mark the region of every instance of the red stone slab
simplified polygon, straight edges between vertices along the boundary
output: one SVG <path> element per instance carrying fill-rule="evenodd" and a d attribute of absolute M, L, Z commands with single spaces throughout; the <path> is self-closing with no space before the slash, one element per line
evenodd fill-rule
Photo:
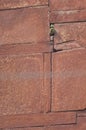
<path fill-rule="evenodd" d="M 84 118 L 78 118 L 77 124 L 66 125 L 62 125 L 56 126 L 48 127 L 44 130 L 85 130 L 86 128 L 86 117 L 82 117 Z"/>
<path fill-rule="evenodd" d="M 35 44 L 37 43 L 49 41 L 49 26 L 48 13 L 48 9 L 47 7 L 44 7 L 40 8 L 21 8 L 23 9 L 10 10 L 0 11 L 0 45 L 7 44 L 11 44 L 24 43 L 31 44 L 31 43 Z"/>
<path fill-rule="evenodd" d="M 50 6 L 51 10 L 73 10 L 86 9 L 86 0 L 81 0 L 83 1 L 79 0 L 50 0 Z"/>
<path fill-rule="evenodd" d="M 52 71 L 53 75 L 52 88 L 52 111 L 60 111 L 77 110 L 82 110 L 86 108 L 86 49 L 74 49 L 74 50 L 58 52 L 52 54 Z"/>
<path fill-rule="evenodd" d="M 53 50 L 53 45 L 49 44 L 51 43 L 46 42 L 42 43 L 44 42 L 40 43 L 32 44 L 34 43 L 30 44 L 17 44 L 3 45 L 0 46 L 0 55 L 19 55 L 26 54 L 37 53 L 52 52 Z"/>
<path fill-rule="evenodd" d="M 67 42 L 72 42 L 70 41 L 75 42 L 76 42 L 82 47 L 86 47 L 86 23 L 84 22 L 80 23 L 71 23 L 59 24 L 55 24 L 55 28 L 56 32 L 55 37 L 55 44 Z"/>
<path fill-rule="evenodd" d="M 83 129 L 79 129 L 79 126 L 78 129 L 77 128 L 77 125 L 73 124 L 74 125 L 63 125 L 55 126 L 47 127 L 45 130 L 81 130 Z"/>
<path fill-rule="evenodd" d="M 0 0 L 0 7 L 1 11 L 3 9 L 8 9 L 19 8 L 33 6 L 37 6 L 44 5 L 48 5 L 48 0 Z"/>
<path fill-rule="evenodd" d="M 50 56 L 47 54 L 40 54 L 42 53 L 37 54 L 33 53 L 35 54 L 30 54 L 24 55 L 26 54 L 18 55 L 5 55 L 1 56 L 0 54 L 0 116 L 8 115 L 23 114 L 34 113 L 50 111 L 49 104 L 50 104 L 49 100 L 50 92 L 49 94 L 50 86 L 50 81 L 46 80 L 46 77 L 44 77 L 45 70 L 49 71 L 50 73 L 50 69 L 48 63 L 49 63 L 50 59 Z M 47 66 L 48 64 L 48 69 L 47 70 Z M 45 63 L 46 61 L 46 65 L 44 65 Z M 45 55 L 45 60 L 44 58 Z M 48 79 L 50 78 L 49 76 Z M 47 83 L 47 87 L 46 85 Z"/>
<path fill-rule="evenodd" d="M 77 112 L 77 116 L 80 117 L 86 117 L 86 110 L 81 111 Z"/>
<path fill-rule="evenodd" d="M 29 127 L 25 128 L 13 128 L 1 129 L 4 130 L 44 130 L 44 127 Z"/>
<path fill-rule="evenodd" d="M 67 42 L 69 43 L 65 42 L 67 43 L 55 44 L 54 46 L 54 50 L 55 48 L 58 52 L 58 50 L 62 51 L 63 50 L 69 50 L 77 48 L 81 48 L 81 46 L 76 42 Z"/>
<path fill-rule="evenodd" d="M 76 123 L 76 113 L 74 112 L 63 112 L 59 113 L 46 113 L 48 114 L 44 113 L 46 114 L 40 113 L 41 114 L 36 113 L 38 114 L 21 115 L 7 116 L 0 117 L 0 128 L 13 128 L 17 127 L 16 128 L 20 127 L 20 128 L 24 127 L 23 128 L 25 127 L 38 126 L 42 127 L 43 126 L 55 125 L 60 124 L 65 124 Z"/>
<path fill-rule="evenodd" d="M 56 23 L 69 22 L 74 22 L 85 21 L 86 19 L 86 9 L 82 10 L 77 10 L 63 11 L 52 11 L 50 14 L 50 22 L 52 23 Z"/>

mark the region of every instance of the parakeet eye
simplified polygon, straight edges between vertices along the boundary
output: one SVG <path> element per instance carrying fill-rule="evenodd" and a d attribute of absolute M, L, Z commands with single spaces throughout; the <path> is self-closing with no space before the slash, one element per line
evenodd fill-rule
<path fill-rule="evenodd" d="M 54 24 L 52 24 L 51 23 L 50 28 L 54 28 Z"/>

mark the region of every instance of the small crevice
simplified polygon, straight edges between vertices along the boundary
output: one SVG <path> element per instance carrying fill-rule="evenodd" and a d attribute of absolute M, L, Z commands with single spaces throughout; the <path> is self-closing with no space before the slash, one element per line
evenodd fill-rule
<path fill-rule="evenodd" d="M 75 41 L 76 40 L 71 40 L 67 41 L 63 41 L 55 44 L 56 45 L 67 43 L 68 45 L 71 41 L 71 43 Z"/>
<path fill-rule="evenodd" d="M 43 4 L 45 5 L 34 5 L 28 6 L 30 5 L 23 6 L 11 7 L 11 8 L 9 7 L 5 8 L 7 7 L 0 9 L 0 11 L 6 11 L 15 10 L 27 8 L 38 8 L 42 7 L 40 8 L 48 7 L 48 4 Z"/>
<path fill-rule="evenodd" d="M 80 8 L 76 9 L 63 9 L 59 10 L 61 9 L 54 10 L 54 9 L 50 11 L 56 11 L 54 12 L 59 11 L 79 11 L 86 10 L 86 8 Z"/>
<path fill-rule="evenodd" d="M 56 52 L 63 51 L 63 49 L 55 49 L 54 47 L 53 52 Z"/>

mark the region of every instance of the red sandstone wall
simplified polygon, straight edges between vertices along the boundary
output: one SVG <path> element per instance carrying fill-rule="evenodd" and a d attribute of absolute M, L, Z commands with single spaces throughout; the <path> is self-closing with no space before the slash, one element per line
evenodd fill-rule
<path fill-rule="evenodd" d="M 86 128 L 86 79 L 86 16 L 86 0 L 51 0 L 0 0 L 0 126 L 1 130 L 85 130 Z M 53 41 L 50 41 L 50 35 L 49 37 L 51 23 L 54 24 L 55 33 Z"/>

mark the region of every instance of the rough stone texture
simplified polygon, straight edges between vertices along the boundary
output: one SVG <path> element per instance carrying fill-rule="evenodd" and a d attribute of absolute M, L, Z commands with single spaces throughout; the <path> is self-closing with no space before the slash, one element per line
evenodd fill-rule
<path fill-rule="evenodd" d="M 30 43 L 36 44 L 34 43 L 40 42 L 49 41 L 49 28 L 48 13 L 48 9 L 47 7 L 44 7 L 40 8 L 25 8 L 13 10 L 10 10 L 0 11 L 0 45 L 4 44 L 8 44 L 23 43 L 28 43 L 32 44 Z"/>
<path fill-rule="evenodd" d="M 26 127 L 30 127 L 34 126 L 32 127 L 39 126 L 47 126 L 51 125 L 64 124 L 76 123 L 76 113 L 74 112 L 63 112 L 59 113 L 46 113 L 48 114 L 44 113 L 44 114 L 42 113 L 38 114 L 40 113 L 35 114 L 19 115 L 10 116 L 6 116 L 0 117 L 0 128 L 15 128 L 15 127 L 17 128 L 24 127 L 22 128 Z"/>
<path fill-rule="evenodd" d="M 49 111 L 49 97 L 50 93 L 49 92 L 50 88 L 50 84 L 48 82 L 46 87 L 46 85 L 47 79 L 45 82 L 44 79 L 44 73 L 47 67 L 49 72 L 50 72 L 50 69 L 48 63 L 49 63 L 50 56 L 47 56 L 46 61 L 45 61 L 43 57 L 44 57 L 43 54 L 35 54 L 25 55 L 21 54 L 23 55 L 14 55 L 4 56 L 6 55 L 0 56 L 0 116 L 4 115 L 21 114 L 35 113 L 40 112 Z M 46 62 L 46 64 L 44 67 L 44 63 Z M 46 53 L 45 56 L 46 58 Z M 48 65 L 48 68 L 47 66 Z"/>
<path fill-rule="evenodd" d="M 59 23 L 62 22 L 60 23 L 65 22 L 73 22 L 82 21 L 86 21 L 86 10 L 85 9 L 83 10 L 77 10 L 63 11 L 52 11 L 50 14 L 50 22 L 53 23 Z"/>
<path fill-rule="evenodd" d="M 74 41 L 78 43 L 78 45 L 79 43 L 81 47 L 84 46 L 82 47 L 86 47 L 86 23 L 85 22 L 83 23 L 71 23 L 59 24 L 55 24 L 55 28 L 56 32 L 55 37 L 55 44 L 60 43 Z"/>
<path fill-rule="evenodd" d="M 48 0 L 0 0 L 0 9 L 8 9 L 17 8 L 26 7 L 33 6 L 46 5 L 48 4 Z"/>
<path fill-rule="evenodd" d="M 51 10 L 74 10 L 85 9 L 86 7 L 86 0 L 81 0 L 83 1 L 79 0 L 50 0 L 50 6 Z"/>
<path fill-rule="evenodd" d="M 86 107 L 86 74 L 86 49 L 75 49 L 73 50 L 60 52 L 54 53 L 51 55 L 53 56 L 52 63 L 52 71 L 53 75 L 52 88 L 52 111 L 63 111 L 74 110 L 78 110 L 85 109 Z"/>

